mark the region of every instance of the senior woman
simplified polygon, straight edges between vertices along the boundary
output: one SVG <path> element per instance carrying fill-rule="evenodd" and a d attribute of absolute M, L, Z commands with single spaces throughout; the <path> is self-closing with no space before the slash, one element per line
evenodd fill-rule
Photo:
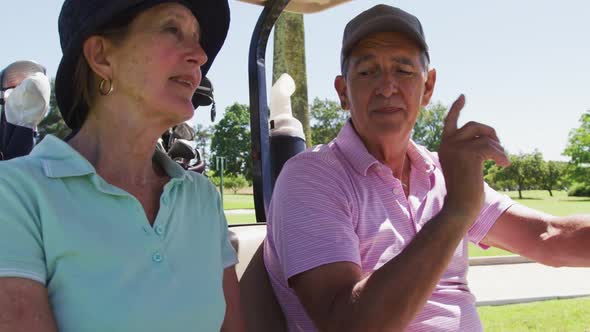
<path fill-rule="evenodd" d="M 155 149 L 157 139 L 168 128 L 191 118 L 194 111 L 191 99 L 203 75 L 207 72 L 225 39 L 229 24 L 228 0 L 158 1 L 124 0 L 65 0 L 59 19 L 59 32 L 63 55 L 56 78 L 56 97 L 62 115 L 75 134 L 66 142 L 48 135 L 29 156 L 0 163 L 0 331 L 201 331 L 242 330 L 237 280 L 234 268 L 236 257 L 227 236 L 227 227 L 216 189 L 203 176 L 185 170 Z"/>

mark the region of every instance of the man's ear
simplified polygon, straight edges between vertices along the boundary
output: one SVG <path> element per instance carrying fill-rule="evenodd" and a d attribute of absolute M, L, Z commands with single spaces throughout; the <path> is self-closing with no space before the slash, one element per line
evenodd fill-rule
<path fill-rule="evenodd" d="M 433 94 L 435 86 L 436 80 L 436 70 L 433 68 L 428 71 L 427 75 L 427 79 L 425 83 L 425 88 L 423 94 L 421 106 L 426 107 L 429 103 Z"/>
<path fill-rule="evenodd" d="M 346 79 L 341 75 L 339 75 L 335 78 L 334 83 L 334 87 L 338 95 L 340 102 L 341 108 L 344 110 L 349 110 L 350 108 L 350 104 L 347 95 L 347 88 Z"/>
<path fill-rule="evenodd" d="M 108 57 L 108 53 L 111 48 L 111 43 L 103 37 L 99 36 L 91 36 L 83 43 L 83 55 L 92 71 L 102 79 L 113 80 L 113 69 Z"/>

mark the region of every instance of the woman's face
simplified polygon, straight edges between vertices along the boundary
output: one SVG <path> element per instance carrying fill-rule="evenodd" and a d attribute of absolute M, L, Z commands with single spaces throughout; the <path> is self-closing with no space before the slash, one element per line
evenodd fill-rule
<path fill-rule="evenodd" d="M 200 67 L 207 61 L 207 57 L 200 44 L 201 31 L 197 20 L 189 9 L 177 3 L 166 3 L 148 9 L 139 14 L 130 24 L 128 33 L 122 42 L 114 44 L 114 49 L 110 56 L 113 72 L 112 77 L 116 94 L 137 109 L 140 115 L 174 124 L 188 120 L 193 116 L 194 108 L 190 99 L 201 81 Z"/>

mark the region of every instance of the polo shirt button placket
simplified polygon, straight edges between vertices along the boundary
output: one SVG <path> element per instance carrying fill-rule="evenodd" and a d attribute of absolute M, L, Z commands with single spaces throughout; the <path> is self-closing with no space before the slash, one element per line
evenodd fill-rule
<path fill-rule="evenodd" d="M 145 234 L 150 235 L 152 235 L 152 231 L 151 227 L 150 227 L 146 225 L 145 224 L 142 228 L 145 233 Z"/>
<path fill-rule="evenodd" d="M 154 230 L 155 230 L 156 235 L 161 236 L 159 237 L 163 236 L 164 232 L 164 227 L 160 225 L 157 225 Z"/>
<path fill-rule="evenodd" d="M 161 263 L 163 260 L 163 258 L 162 254 L 158 251 L 156 251 L 152 256 L 152 258 L 153 262 L 157 263 Z"/>

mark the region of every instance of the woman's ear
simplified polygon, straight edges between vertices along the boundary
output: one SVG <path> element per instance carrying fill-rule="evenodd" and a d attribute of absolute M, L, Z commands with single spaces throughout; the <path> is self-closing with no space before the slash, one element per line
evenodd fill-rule
<path fill-rule="evenodd" d="M 105 38 L 101 36 L 91 36 L 83 43 L 83 55 L 92 71 L 101 78 L 107 80 L 113 80 L 113 71 L 112 64 L 108 59 L 108 53 L 112 48 L 111 43 Z"/>
<path fill-rule="evenodd" d="M 341 107 L 344 110 L 349 110 L 350 104 L 347 95 L 347 87 L 346 80 L 342 75 L 338 75 L 335 79 L 334 84 L 334 86 L 339 98 Z"/>

